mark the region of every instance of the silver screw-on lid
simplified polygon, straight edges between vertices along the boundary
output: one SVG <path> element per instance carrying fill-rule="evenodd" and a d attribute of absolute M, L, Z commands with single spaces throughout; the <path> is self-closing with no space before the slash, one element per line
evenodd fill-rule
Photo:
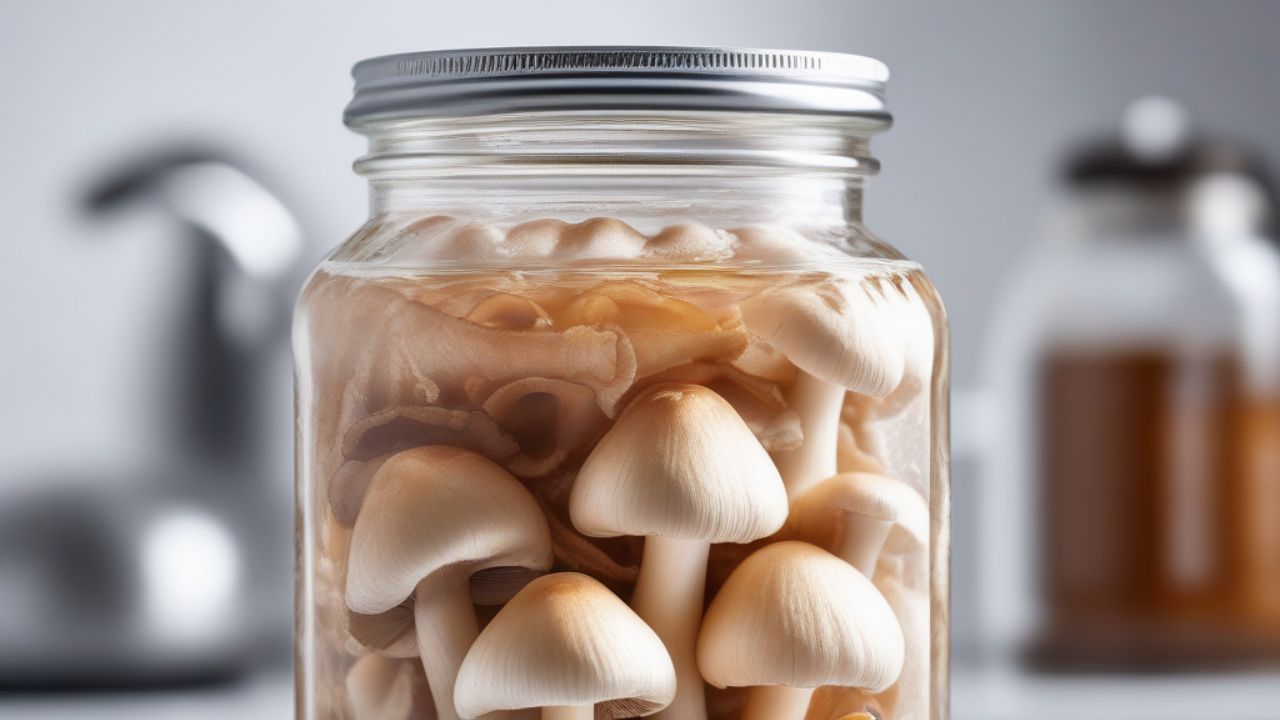
<path fill-rule="evenodd" d="M 681 47 L 603 47 L 542 47 L 451 50 L 386 56 L 362 61 L 354 67 L 355 95 L 345 111 L 346 122 L 355 127 L 376 119 L 565 110 L 709 110 L 813 113 L 847 115 L 887 124 L 890 119 L 883 100 L 888 71 L 884 64 L 872 58 L 836 53 L 776 50 Z"/>

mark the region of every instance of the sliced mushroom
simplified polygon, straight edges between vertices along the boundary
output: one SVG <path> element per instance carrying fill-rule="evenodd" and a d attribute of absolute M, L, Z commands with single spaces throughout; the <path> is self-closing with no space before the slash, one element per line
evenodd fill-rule
<path fill-rule="evenodd" d="M 673 367 L 698 362 L 730 361 L 741 355 L 747 344 L 746 334 L 736 310 L 717 317 L 691 303 L 671 297 L 636 282 L 618 282 L 602 283 L 568 304 L 556 317 L 556 322 L 565 327 L 619 328 L 634 348 L 636 360 L 636 377 L 644 378 Z"/>
<path fill-rule="evenodd" d="M 543 476 L 557 469 L 572 452 L 581 448 L 595 438 L 607 420 L 595 400 L 595 393 L 591 388 L 572 382 L 550 378 L 533 377 L 514 381 L 494 391 L 482 404 L 484 411 L 519 444 L 519 453 L 505 461 L 506 467 L 517 476 L 526 478 Z"/>
<path fill-rule="evenodd" d="M 868 577 L 873 579 L 882 550 L 889 544 L 891 533 L 895 533 L 896 543 L 895 553 L 918 553 L 929 546 L 929 508 L 923 497 L 914 489 L 901 481 L 870 473 L 847 473 L 833 476 L 810 488 L 794 502 L 788 521 L 796 538 L 828 549 L 844 559 Z"/>
<path fill-rule="evenodd" d="M 876 693 L 890 687 L 898 678 L 904 664 L 904 636 L 891 607 L 870 580 L 842 560 L 816 546 L 794 541 L 771 543 L 747 558 L 733 573 L 708 608 L 698 640 L 697 657 L 702 676 L 715 687 L 751 687 L 740 720 L 803 720 L 816 687 L 827 685 L 860 687 Z"/>
<path fill-rule="evenodd" d="M 372 616 L 392 611 L 412 596 L 418 647 L 440 720 L 456 720 L 452 691 L 458 667 L 479 631 L 470 589 L 472 575 L 485 569 L 520 566 L 536 572 L 550 568 L 553 558 L 547 526 L 537 502 L 516 479 L 484 457 L 460 448 L 432 446 L 404 451 L 385 462 L 375 477 L 352 532 L 346 590 L 347 607 L 353 612 Z"/>
<path fill-rule="evenodd" d="M 772 454 L 793 499 L 817 481 L 835 474 L 840 413 L 846 389 L 878 397 L 886 395 L 899 385 L 903 371 L 902 346 L 893 324 L 894 316 L 885 306 L 882 297 L 854 280 L 829 276 L 815 284 L 794 284 L 760 293 L 742 303 L 743 316 L 749 328 L 784 353 L 800 370 L 787 395 L 788 406 L 800 416 L 805 440 L 797 449 Z"/>
<path fill-rule="evenodd" d="M 318 410 L 323 425 L 340 436 L 357 420 L 391 408 L 435 403 L 450 404 L 464 400 L 467 382 L 476 379 L 495 387 L 530 376 L 564 379 L 593 388 L 602 409 L 608 414 L 634 379 L 634 359 L 629 344 L 615 332 L 586 327 L 569 328 L 564 333 L 487 327 L 410 299 L 414 286 L 375 283 L 348 278 L 331 278 L 306 303 L 313 328 L 313 341 L 325 350 L 315 352 L 316 396 L 323 398 L 344 387 L 340 408 Z M 437 391 L 427 394 L 415 391 L 371 397 L 368 388 L 387 385 L 399 388 L 402 384 L 376 382 L 378 375 L 395 379 L 428 377 Z M 338 412 L 334 420 L 324 416 Z"/>
<path fill-rule="evenodd" d="M 342 448 L 343 456 L 350 460 L 371 460 L 381 455 L 424 445 L 450 445 L 476 451 L 488 457 L 501 459 L 513 456 L 520 450 L 518 444 L 510 437 L 485 413 L 434 407 L 402 407 L 392 408 L 358 420 L 349 429 L 343 439 Z"/>
<path fill-rule="evenodd" d="M 712 543 L 744 543 L 772 534 L 784 524 L 787 510 L 785 487 L 763 448 L 733 408 L 716 393 L 697 385 L 666 384 L 653 387 L 634 399 L 583 464 L 571 492 L 570 511 L 574 526 L 588 536 L 645 536 L 644 556 L 632 601 L 633 607 L 661 636 L 674 660 L 679 681 L 676 699 L 664 715 L 679 720 L 695 720 L 706 716 L 703 694 L 693 653 L 702 609 L 709 548 Z"/>
<path fill-rule="evenodd" d="M 552 323 L 551 319 L 545 310 L 531 299 L 515 294 L 502 292 L 490 295 L 475 305 L 466 316 L 467 320 L 485 327 L 497 329 L 526 330 L 549 329 Z"/>
<path fill-rule="evenodd" d="M 799 446 L 803 438 L 799 417 L 788 409 L 782 392 L 777 384 L 745 373 L 730 365 L 700 363 L 672 368 L 645 380 L 645 384 L 632 391 L 642 390 L 650 385 L 670 382 L 701 385 L 717 393 L 730 404 L 752 431 L 765 449 L 769 451 L 791 449 Z"/>
<path fill-rule="evenodd" d="M 345 682 L 348 702 L 353 716 L 363 720 L 414 720 L 434 713 L 429 689 L 417 663 L 387 658 L 369 654 L 356 661 L 346 675 Z"/>
<path fill-rule="evenodd" d="M 511 600 L 482 631 L 463 662 L 457 678 L 456 703 L 460 716 L 473 719 L 496 711 L 541 708 L 543 720 L 593 720 L 597 717 L 622 718 L 649 716 L 669 703 L 675 694 L 676 676 L 666 649 L 659 637 L 614 594 L 589 576 L 575 573 L 556 573 L 533 581 Z"/>

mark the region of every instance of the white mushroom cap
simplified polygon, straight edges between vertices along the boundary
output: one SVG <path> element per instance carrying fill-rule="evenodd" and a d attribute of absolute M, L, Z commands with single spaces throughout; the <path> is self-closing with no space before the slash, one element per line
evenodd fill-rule
<path fill-rule="evenodd" d="M 647 389 L 629 405 L 582 466 L 571 493 L 570 512 L 574 525 L 586 535 L 601 537 L 623 535 L 740 543 L 749 542 L 777 531 L 785 522 L 787 507 L 785 488 L 766 452 L 729 403 L 710 390 L 696 385 L 666 384 Z"/>
<path fill-rule="evenodd" d="M 647 256 L 696 260 L 709 260 L 733 258 L 736 238 L 729 232 L 693 223 L 679 223 L 667 227 L 649 239 L 643 252 Z"/>
<path fill-rule="evenodd" d="M 640 254 L 646 241 L 646 237 L 624 222 L 615 218 L 605 217 L 597 217 L 561 228 L 559 241 L 554 254 L 559 257 L 569 257 L 583 259 L 595 259 L 634 258 Z"/>
<path fill-rule="evenodd" d="M 463 578 L 488 568 L 517 566 L 545 572 L 552 565 L 552 553 L 546 521 L 537 502 L 518 481 L 492 462 L 470 451 L 446 446 L 430 446 L 401 452 L 385 462 L 376 474 L 352 532 L 347 585 L 347 604 L 353 612 L 372 615 L 388 612 L 411 596 L 419 582 L 439 572 L 456 573 Z"/>
<path fill-rule="evenodd" d="M 855 280 L 830 278 L 815 285 L 797 285 L 760 293 L 742 304 L 743 317 L 749 329 L 786 355 L 798 367 L 823 382 L 882 398 L 897 387 L 903 375 L 904 360 L 902 344 L 894 325 L 898 315 L 887 306 L 883 296 L 864 287 Z"/>
<path fill-rule="evenodd" d="M 480 634 L 459 669 L 454 699 L 460 716 L 472 719 L 493 711 L 549 707 L 598 705 L 607 718 L 647 716 L 667 706 L 674 696 L 676 680 L 671 660 L 660 638 L 615 595 L 594 579 L 577 573 L 558 573 L 534 580 L 512 599 Z"/>
<path fill-rule="evenodd" d="M 921 494 L 904 482 L 876 474 L 861 472 L 841 473 L 821 482 L 805 492 L 793 505 L 789 522 L 800 539 L 826 547 L 840 535 L 847 524 L 859 522 L 855 516 L 895 525 L 907 547 L 919 547 L 928 545 L 930 523 L 929 506 Z"/>
<path fill-rule="evenodd" d="M 697 647 L 698 665 L 704 678 L 715 687 L 774 686 L 809 688 L 827 685 L 859 687 L 878 693 L 895 683 L 904 665 L 904 634 L 888 602 L 866 577 L 839 558 L 815 546 L 794 540 L 767 545 L 744 560 L 720 589 L 704 617 Z"/>

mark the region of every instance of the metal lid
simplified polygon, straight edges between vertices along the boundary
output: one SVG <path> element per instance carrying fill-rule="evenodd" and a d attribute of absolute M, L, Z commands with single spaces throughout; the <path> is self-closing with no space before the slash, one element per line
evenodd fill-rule
<path fill-rule="evenodd" d="M 876 59 L 846 54 L 798 51 L 681 47 L 601 47 L 541 47 L 450 50 L 386 56 L 363 61 L 354 66 L 355 96 L 345 110 L 346 123 L 356 128 L 371 120 L 413 117 L 459 116 L 557 110 L 690 110 L 788 112 L 831 114 L 862 118 L 887 126 L 890 119 L 883 100 L 888 68 Z"/>

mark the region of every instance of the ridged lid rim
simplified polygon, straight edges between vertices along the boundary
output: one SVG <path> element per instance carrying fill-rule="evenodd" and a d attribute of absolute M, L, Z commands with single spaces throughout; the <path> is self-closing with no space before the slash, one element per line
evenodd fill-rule
<path fill-rule="evenodd" d="M 474 115 L 508 112 L 583 109 L 727 110 L 818 113 L 857 116 L 887 123 L 889 118 L 883 97 L 889 69 L 882 62 L 868 57 L 832 52 L 668 46 L 553 46 L 444 50 L 391 55 L 363 60 L 352 69 L 356 92 L 344 115 L 352 127 L 380 118 Z"/>

